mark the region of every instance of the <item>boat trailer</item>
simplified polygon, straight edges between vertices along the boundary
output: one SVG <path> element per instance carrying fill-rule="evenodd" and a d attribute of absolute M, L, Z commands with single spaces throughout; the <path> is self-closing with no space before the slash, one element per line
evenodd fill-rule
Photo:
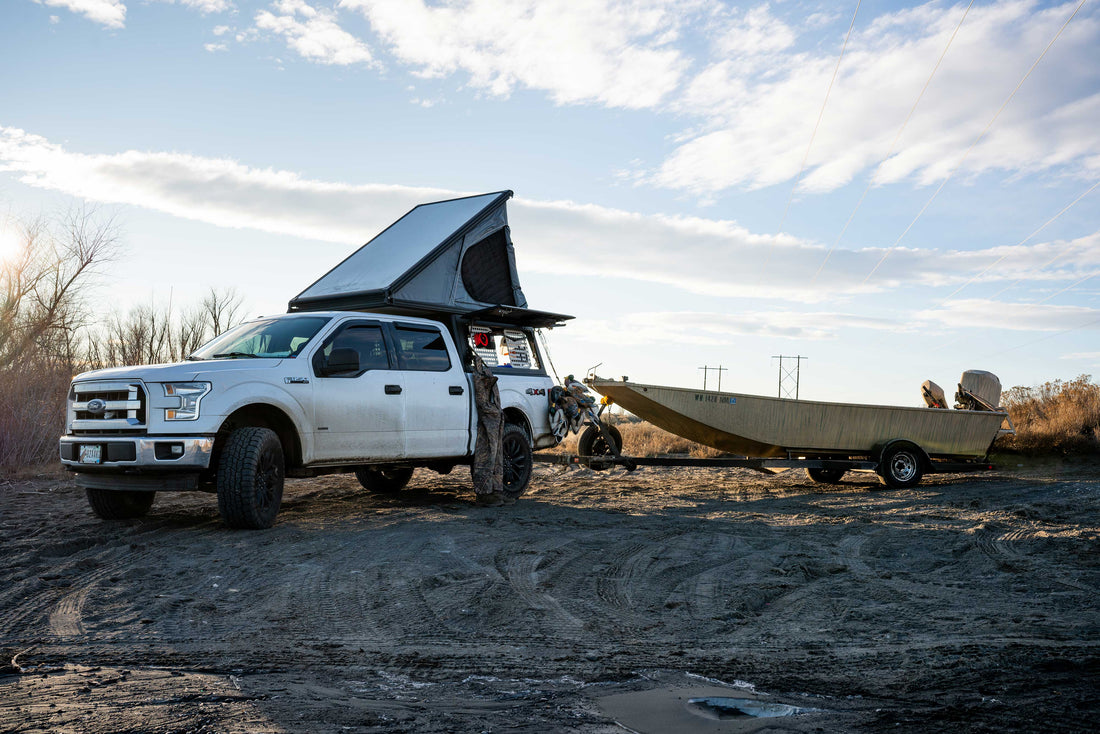
<path fill-rule="evenodd" d="M 786 458 L 719 457 L 715 458 L 703 458 L 672 456 L 640 457 L 606 455 L 594 456 L 563 454 L 536 453 L 533 458 L 535 462 L 557 465 L 576 465 L 587 466 L 595 470 L 602 470 L 621 465 L 630 472 L 641 466 L 713 468 L 746 468 L 770 474 L 776 474 L 789 469 L 809 469 L 841 472 L 854 471 L 878 472 L 880 462 L 872 460 L 803 458 L 796 457 Z M 954 461 L 932 460 L 928 469 L 931 473 L 961 473 L 994 470 L 995 465 L 982 461 Z"/>

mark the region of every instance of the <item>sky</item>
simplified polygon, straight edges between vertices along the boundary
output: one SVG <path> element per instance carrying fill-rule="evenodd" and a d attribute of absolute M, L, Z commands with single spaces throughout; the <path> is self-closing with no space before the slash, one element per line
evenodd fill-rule
<path fill-rule="evenodd" d="M 92 302 L 101 316 L 142 303 L 195 303 L 208 287 L 236 287 L 252 315 L 284 312 L 287 301 L 417 203 L 506 189 L 521 284 L 531 307 L 577 316 L 548 335 L 552 362 L 561 375 L 588 371 L 643 382 L 701 388 L 705 367 L 720 367 L 725 391 L 777 394 L 778 355 L 801 356 L 800 397 L 917 406 L 921 381 L 932 378 L 952 394 L 963 369 L 992 370 L 1007 388 L 1100 371 L 1100 268 L 1100 1 L 978 0 L 974 2 L 619 0 L 5 0 L 0 3 L 0 258 L 11 254 L 14 221 L 88 205 L 120 222 L 123 254 L 101 274 Z"/>

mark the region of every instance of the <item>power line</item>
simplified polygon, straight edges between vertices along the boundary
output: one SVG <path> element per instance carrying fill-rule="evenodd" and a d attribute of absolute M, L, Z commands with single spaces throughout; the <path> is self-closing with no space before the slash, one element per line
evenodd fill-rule
<path fill-rule="evenodd" d="M 785 223 L 789 210 L 807 163 L 808 157 L 820 125 L 831 91 L 833 87 L 852 32 L 862 0 L 857 0 L 857 4 L 854 12 L 831 78 L 816 122 L 794 183 L 789 194 L 777 232 L 768 249 L 766 258 L 759 275 L 758 283 L 762 280 L 769 264 L 774 247 L 784 229 Z"/>
<path fill-rule="evenodd" d="M 722 372 L 729 370 L 720 365 L 717 367 L 704 366 L 697 368 L 704 371 L 703 391 L 706 391 L 707 381 L 707 376 L 709 371 L 716 371 L 718 374 L 718 385 L 717 390 L 721 392 L 721 382 Z"/>
<path fill-rule="evenodd" d="M 997 111 L 983 130 L 971 144 L 962 157 L 950 171 L 932 195 L 891 247 L 887 250 L 865 278 L 861 284 L 866 284 L 892 252 L 897 248 L 900 243 L 967 159 L 972 151 L 985 136 L 1003 111 L 1068 25 L 1077 14 L 1087 0 L 1081 0 L 1075 10 L 1060 28 Z"/>
<path fill-rule="evenodd" d="M 791 390 L 786 386 L 792 379 L 794 382 L 794 392 L 793 397 L 797 400 L 799 396 L 800 380 L 800 362 L 809 358 L 799 355 L 795 356 L 775 355 L 771 358 L 779 360 L 779 367 L 778 390 L 777 397 L 782 398 L 791 398 Z M 795 361 L 795 368 L 788 367 L 786 369 L 783 364 L 784 359 Z"/>
<path fill-rule="evenodd" d="M 967 16 L 975 0 L 971 0 L 945 46 L 910 110 L 897 133 L 888 151 L 869 178 L 868 183 L 851 214 L 811 280 L 811 284 L 815 283 L 833 252 L 839 244 L 875 181 L 881 169 L 890 158 L 918 105 L 923 97 Z"/>
<path fill-rule="evenodd" d="M 1075 200 L 1058 214 L 1040 228 L 1041 229 L 1059 216 L 1087 195 L 1100 186 L 1100 181 L 1097 181 L 1094 185 Z M 1058 252 L 1048 261 L 1038 268 L 1038 271 L 1044 270 L 1066 254 L 1067 250 L 1063 249 Z M 1025 279 L 1022 277 L 1014 281 L 1004 288 L 992 295 L 993 298 L 1010 289 Z"/>
<path fill-rule="evenodd" d="M 1018 243 L 1015 247 L 1019 247 L 1025 244 L 1100 185 L 1100 179 L 1087 190 L 1049 219 L 1033 232 Z M 1010 253 L 1006 253 L 970 279 L 941 301 L 939 305 L 941 306 L 1008 257 Z M 1046 263 L 1033 272 L 1041 271 L 1065 254 L 1063 249 Z M 994 297 L 1024 279 L 1020 278 L 1010 285 L 998 292 Z"/>
<path fill-rule="evenodd" d="M 1086 323 L 1032 340 L 1003 350 L 985 355 L 987 357 L 992 357 L 997 356 L 1053 338 L 1075 331 L 1089 327 L 1100 323 L 1100 319 L 1094 319 Z"/>

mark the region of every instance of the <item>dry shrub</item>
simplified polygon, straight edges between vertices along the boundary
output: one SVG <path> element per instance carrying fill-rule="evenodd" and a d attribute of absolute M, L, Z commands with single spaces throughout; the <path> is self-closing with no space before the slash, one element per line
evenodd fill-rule
<path fill-rule="evenodd" d="M 672 454 L 686 454 L 696 458 L 711 458 L 723 455 L 719 450 L 693 442 L 664 430 L 647 422 L 635 419 L 624 419 L 613 422 L 623 436 L 623 453 L 630 456 L 641 457 L 651 457 Z M 560 453 L 576 454 L 579 437 L 571 434 L 553 450 Z"/>
<path fill-rule="evenodd" d="M 1017 431 L 1016 436 L 1006 436 L 999 439 L 995 447 L 1002 450 L 1013 450 L 1031 454 L 1066 454 L 1096 452 L 1100 447 L 1100 385 L 1093 383 L 1090 375 L 1083 375 L 1068 381 L 1054 380 L 1037 387 L 1015 387 L 1005 392 L 1001 404 L 1007 408 Z"/>
<path fill-rule="evenodd" d="M 57 460 L 57 441 L 64 424 L 65 405 L 64 400 L 70 377 L 65 369 L 46 366 L 40 369 L 0 370 L 0 444 L 0 467 L 11 468 L 43 463 Z"/>

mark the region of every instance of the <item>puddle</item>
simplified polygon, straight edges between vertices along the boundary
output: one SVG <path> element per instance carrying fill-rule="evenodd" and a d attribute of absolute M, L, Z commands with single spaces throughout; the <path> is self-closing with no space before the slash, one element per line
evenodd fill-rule
<path fill-rule="evenodd" d="M 791 705 L 759 691 L 725 686 L 676 685 L 670 680 L 663 686 L 620 693 L 591 692 L 600 710 L 622 728 L 637 734 L 753 734 L 765 730 L 772 731 L 777 724 L 786 731 L 795 732 L 819 731 L 833 713 L 823 709 Z"/>
<path fill-rule="evenodd" d="M 819 711 L 818 709 L 801 708 L 785 704 L 764 702 L 753 699 L 711 696 L 702 698 L 692 698 L 687 701 L 686 707 L 689 712 L 708 719 L 724 721 L 757 718 L 770 718 L 791 716 Z"/>

